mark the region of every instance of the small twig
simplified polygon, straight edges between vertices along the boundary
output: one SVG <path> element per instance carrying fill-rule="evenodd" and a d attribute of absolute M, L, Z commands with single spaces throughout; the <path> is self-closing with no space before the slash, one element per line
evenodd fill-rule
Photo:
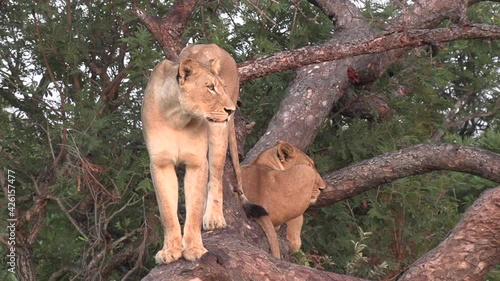
<path fill-rule="evenodd" d="M 247 1 L 249 4 L 251 6 L 260 14 L 275 25 L 277 24 L 274 20 L 267 15 L 262 9 L 258 7 L 258 5 L 254 3 L 250 0 L 247 0 Z"/>
<path fill-rule="evenodd" d="M 103 228 L 104 229 L 106 230 L 109 223 L 116 215 L 120 213 L 127 208 L 134 205 L 139 202 L 140 202 L 141 199 L 139 199 L 134 202 L 131 201 L 135 198 L 133 197 L 131 197 L 126 204 L 123 205 L 120 209 L 116 211 L 107 218 Z"/>
<path fill-rule="evenodd" d="M 317 20 L 318 14 L 313 18 L 308 17 L 305 13 L 304 11 L 300 6 L 300 0 L 291 0 L 295 7 L 294 21 L 295 23 L 295 18 L 298 11 L 303 17 L 304 18 L 311 22 L 316 23 L 317 23 Z"/>
<path fill-rule="evenodd" d="M 137 228 L 139 229 L 134 229 L 134 230 L 121 237 L 105 247 L 105 248 L 101 250 L 101 252 L 97 254 L 89 264 L 86 269 L 93 269 L 93 267 L 105 257 L 107 253 L 115 248 L 121 243 L 130 238 L 136 234 L 143 231 L 143 229 Z"/>
<path fill-rule="evenodd" d="M 46 198 L 51 200 L 56 201 L 60 208 L 70 221 L 73 224 L 80 234 L 81 235 L 87 240 L 89 239 L 84 230 L 78 223 L 71 215 L 64 205 L 61 199 L 52 195 L 47 195 Z"/>
<path fill-rule="evenodd" d="M 61 101 L 61 112 L 63 124 L 66 118 L 65 109 L 64 110 L 65 100 L 65 94 L 58 82 L 56 81 L 55 76 L 50 66 L 42 41 L 40 26 L 40 22 L 33 11 L 33 16 L 35 20 L 36 31 L 40 49 L 42 54 L 43 60 L 47 69 L 51 81 L 54 85 L 56 89 L 59 93 Z M 61 161 L 65 153 L 65 147 L 67 140 L 67 129 L 63 126 L 63 132 L 61 149 L 58 154 L 54 161 L 54 166 L 57 166 Z"/>
<path fill-rule="evenodd" d="M 145 221 L 144 219 L 143 232 L 143 239 L 140 246 L 137 251 L 138 251 L 137 258 L 133 268 L 128 271 L 121 280 L 121 281 L 125 281 L 136 271 L 140 268 L 143 263 L 143 259 L 147 249 L 147 241 L 149 234 L 149 227 L 145 209 L 143 203 L 143 214 Z M 142 200 L 144 204 L 144 197 L 142 197 Z"/>

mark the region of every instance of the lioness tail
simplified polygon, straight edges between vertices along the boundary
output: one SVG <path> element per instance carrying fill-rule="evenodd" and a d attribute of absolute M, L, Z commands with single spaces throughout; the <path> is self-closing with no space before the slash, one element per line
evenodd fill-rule
<path fill-rule="evenodd" d="M 261 206 L 253 203 L 249 201 L 243 193 L 236 190 L 234 191 L 239 193 L 238 194 L 243 208 L 246 215 L 249 217 L 255 218 L 259 224 L 262 228 L 267 238 L 270 247 L 270 251 L 273 257 L 280 259 L 280 253 L 279 244 L 276 232 L 272 223 L 269 216 L 268 212 Z"/>
<path fill-rule="evenodd" d="M 243 192 L 242 183 L 241 168 L 240 168 L 236 137 L 235 126 L 235 121 L 234 116 L 229 121 L 228 144 L 232 162 L 233 167 L 236 177 L 237 185 L 233 187 L 233 192 L 237 193 L 241 204 L 246 215 L 253 218 L 259 218 L 264 216 L 268 216 L 268 212 L 261 206 L 250 202 Z"/>
<path fill-rule="evenodd" d="M 247 216 L 249 217 L 258 219 L 258 218 L 269 215 L 266 209 L 261 206 L 257 204 L 255 204 L 249 201 L 243 193 L 241 193 L 241 194 L 237 191 L 239 195 L 240 201 L 242 205 L 244 211 Z"/>

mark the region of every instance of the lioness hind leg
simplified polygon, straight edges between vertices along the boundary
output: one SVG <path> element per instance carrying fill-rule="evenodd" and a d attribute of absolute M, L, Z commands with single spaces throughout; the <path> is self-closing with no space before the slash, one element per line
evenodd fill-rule
<path fill-rule="evenodd" d="M 167 264 L 178 260 L 182 255 L 181 241 L 182 239 L 180 226 L 177 215 L 178 197 L 178 185 L 174 167 L 174 164 L 160 165 L 156 165 L 152 162 L 151 167 L 151 172 L 160 213 L 161 220 L 164 232 L 164 244 L 162 249 L 156 254 L 155 259 L 158 264 Z"/>
<path fill-rule="evenodd" d="M 287 222 L 286 223 L 287 227 L 286 232 L 287 240 L 289 241 L 290 247 L 290 253 L 294 253 L 299 251 L 301 246 L 301 230 L 303 223 L 303 215 L 302 215 Z"/>
<path fill-rule="evenodd" d="M 209 164 L 209 172 L 208 193 L 205 211 L 203 218 L 203 228 L 206 230 L 211 230 L 217 228 L 222 228 L 226 226 L 226 222 L 223 213 L 223 197 L 222 176 L 226 157 L 228 142 L 228 130 L 227 123 L 210 123 L 208 127 L 208 136 L 209 150 L 208 154 Z"/>
<path fill-rule="evenodd" d="M 200 163 L 186 163 L 186 171 L 184 185 L 186 209 L 186 221 L 184 227 L 184 233 L 182 241 L 182 254 L 185 259 L 193 261 L 200 258 L 207 251 L 202 242 L 201 231 L 203 209 L 206 197 L 207 176 L 208 170 L 208 165 L 204 156 L 203 159 Z"/>

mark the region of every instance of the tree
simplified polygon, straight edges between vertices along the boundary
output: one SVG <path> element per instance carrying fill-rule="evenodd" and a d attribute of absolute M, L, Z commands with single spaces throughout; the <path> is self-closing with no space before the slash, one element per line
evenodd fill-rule
<path fill-rule="evenodd" d="M 6 16 L 2 24 L 2 111 L 1 156 L 2 167 L 16 172 L 16 229 L 17 273 L 20 280 L 58 280 L 73 277 L 87 280 L 137 279 L 153 266 L 150 256 L 159 246 L 159 230 L 146 155 L 140 131 L 139 112 L 141 96 L 149 70 L 162 56 L 174 60 L 186 42 L 214 42 L 229 50 L 240 62 L 242 116 L 257 123 L 247 141 L 246 162 L 280 138 L 312 153 L 329 185 L 310 213 L 308 226 L 317 230 L 303 233 L 306 248 L 312 240 L 320 241 L 318 255 L 310 248 L 300 262 L 356 276 L 393 278 L 404 272 L 403 278 L 449 274 L 445 264 L 456 264 L 468 255 L 464 270 L 445 280 L 479 279 L 499 261 L 498 189 L 490 182 L 447 172 L 434 172 L 429 176 L 407 177 L 440 170 L 468 173 L 498 183 L 500 177 L 498 119 L 498 19 L 492 16 L 499 4 L 480 1 L 444 1 L 426 0 L 409 4 L 400 1 L 385 5 L 367 2 L 332 1 L 288 2 L 175 1 L 166 4 L 113 1 L 102 3 L 59 1 L 35 4 L 29 1 L 5 2 L 1 7 Z M 268 246 L 258 225 L 244 218 L 227 187 L 233 176 L 228 165 L 225 175 L 225 211 L 229 228 L 203 234 L 209 252 L 199 263 L 180 262 L 156 268 L 144 279 L 201 277 L 205 280 L 323 279 L 354 280 L 351 276 L 310 269 L 284 261 L 275 261 L 267 254 Z M 444 242 L 412 265 L 414 261 L 444 237 L 458 219 L 457 209 L 465 210 L 487 188 Z M 393 253 L 369 243 L 367 227 L 380 245 L 388 242 L 387 236 L 393 236 Z M 348 245 L 333 246 L 326 238 L 338 228 Z M 249 131 L 242 118 L 237 127 L 242 143 Z M 345 202 L 351 217 L 345 219 L 337 206 L 333 202 Z M 337 247 L 336 266 L 323 255 Z M 412 232 L 414 240 L 406 239 L 405 232 L 416 227 L 433 233 Z M 423 215 L 439 216 L 444 215 L 447 222 L 418 218 Z M 7 195 L 9 178 L 0 177 L 0 184 Z M 465 234 L 485 244 L 461 240 Z M 336 226 L 349 221 L 352 230 Z M 419 236 L 434 237 L 432 241 L 417 240 Z M 286 253 L 286 245 L 281 241 L 286 261 L 291 258 Z M 6 236 L 2 234 L 0 242 L 7 245 Z M 335 220 L 336 227 L 326 224 Z M 429 269 L 420 274 L 418 268 Z"/>

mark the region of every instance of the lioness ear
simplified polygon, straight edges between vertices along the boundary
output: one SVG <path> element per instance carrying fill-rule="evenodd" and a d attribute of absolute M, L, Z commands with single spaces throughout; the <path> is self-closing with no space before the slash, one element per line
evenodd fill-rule
<path fill-rule="evenodd" d="M 195 61 L 191 59 L 184 59 L 180 64 L 179 66 L 178 77 L 179 84 L 182 85 L 197 71 L 200 66 L 199 66 L 198 62 Z"/>
<path fill-rule="evenodd" d="M 277 155 L 280 161 L 283 162 L 287 161 L 294 156 L 295 152 L 295 148 L 290 144 L 289 143 L 280 141 L 278 144 L 277 153 Z"/>
<path fill-rule="evenodd" d="M 210 60 L 209 62 L 211 70 L 216 74 L 220 74 L 219 73 L 221 69 L 221 64 L 220 59 L 216 58 L 217 59 Z"/>

